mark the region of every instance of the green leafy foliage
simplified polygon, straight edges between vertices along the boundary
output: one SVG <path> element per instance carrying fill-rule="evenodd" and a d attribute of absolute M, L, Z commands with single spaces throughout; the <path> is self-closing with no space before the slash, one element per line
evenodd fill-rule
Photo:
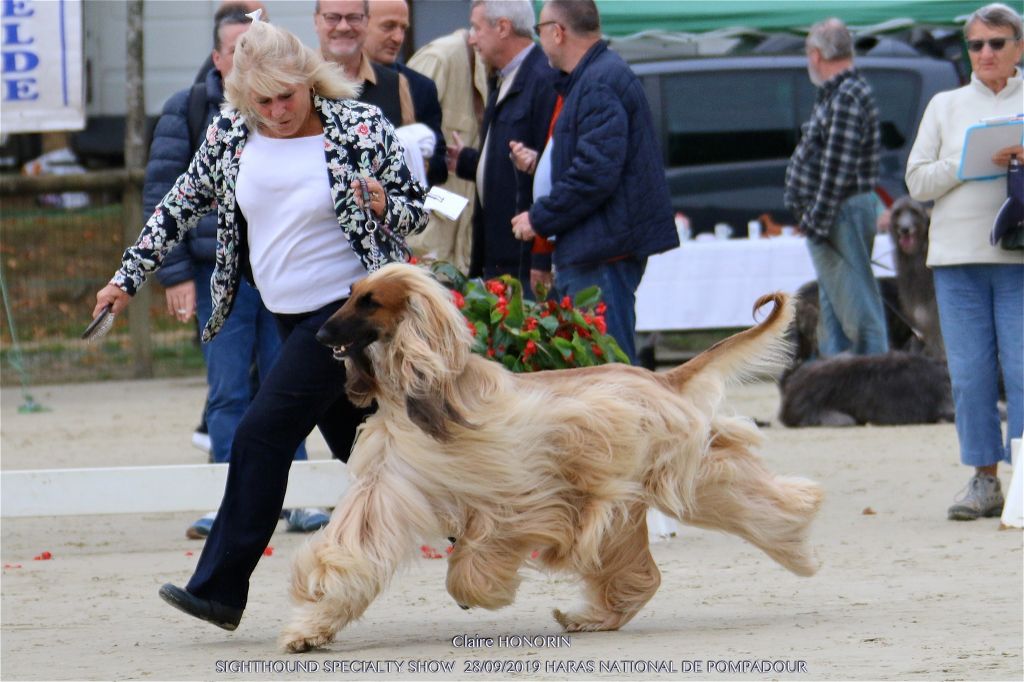
<path fill-rule="evenodd" d="M 602 302 L 599 288 L 591 287 L 582 291 L 573 299 L 531 301 L 524 297 L 522 283 L 508 275 L 489 280 L 471 279 L 449 263 L 435 262 L 429 267 L 451 289 L 454 302 L 462 312 L 474 336 L 473 351 L 501 363 L 512 372 L 522 372 L 590 366 L 616 362 L 628 363 L 628 359 L 613 338 L 606 333 L 605 313 L 606 305 Z"/>

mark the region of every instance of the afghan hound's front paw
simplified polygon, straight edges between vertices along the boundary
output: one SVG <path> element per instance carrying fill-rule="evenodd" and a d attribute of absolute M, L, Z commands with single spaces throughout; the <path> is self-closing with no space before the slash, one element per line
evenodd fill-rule
<path fill-rule="evenodd" d="M 289 653 L 302 653 L 323 647 L 330 643 L 333 639 L 333 634 L 326 633 L 312 634 L 293 628 L 288 628 L 282 635 L 280 641 L 284 650 Z"/>

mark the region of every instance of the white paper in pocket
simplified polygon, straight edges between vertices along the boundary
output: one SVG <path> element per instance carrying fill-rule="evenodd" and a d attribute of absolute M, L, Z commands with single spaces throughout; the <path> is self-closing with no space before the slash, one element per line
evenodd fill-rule
<path fill-rule="evenodd" d="M 453 221 L 457 219 L 468 203 L 468 199 L 439 187 L 431 187 L 424 202 L 424 209 L 439 213 L 444 216 Z"/>

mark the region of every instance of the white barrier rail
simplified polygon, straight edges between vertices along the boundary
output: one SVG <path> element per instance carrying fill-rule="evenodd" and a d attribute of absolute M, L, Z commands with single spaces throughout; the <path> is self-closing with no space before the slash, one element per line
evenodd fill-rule
<path fill-rule="evenodd" d="M 227 464 L 187 465 L 0 471 L 0 517 L 13 517 L 199 511 L 219 508 L 226 481 Z M 337 460 L 292 462 L 284 507 L 329 507 L 334 506 L 348 487 L 348 478 L 344 464 Z"/>

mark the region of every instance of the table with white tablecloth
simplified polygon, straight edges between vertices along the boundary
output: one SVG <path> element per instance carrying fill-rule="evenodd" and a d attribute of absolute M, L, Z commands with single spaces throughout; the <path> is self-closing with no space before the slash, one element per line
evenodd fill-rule
<path fill-rule="evenodd" d="M 816 278 L 804 237 L 783 236 L 773 238 L 696 241 L 686 241 L 679 248 L 650 258 L 636 297 L 637 332 L 745 327 L 753 325 L 752 306 L 760 296 L 775 291 L 794 293 L 801 285 Z M 876 238 L 873 256 L 876 276 L 892 276 L 892 245 L 888 235 L 882 234 Z"/>

